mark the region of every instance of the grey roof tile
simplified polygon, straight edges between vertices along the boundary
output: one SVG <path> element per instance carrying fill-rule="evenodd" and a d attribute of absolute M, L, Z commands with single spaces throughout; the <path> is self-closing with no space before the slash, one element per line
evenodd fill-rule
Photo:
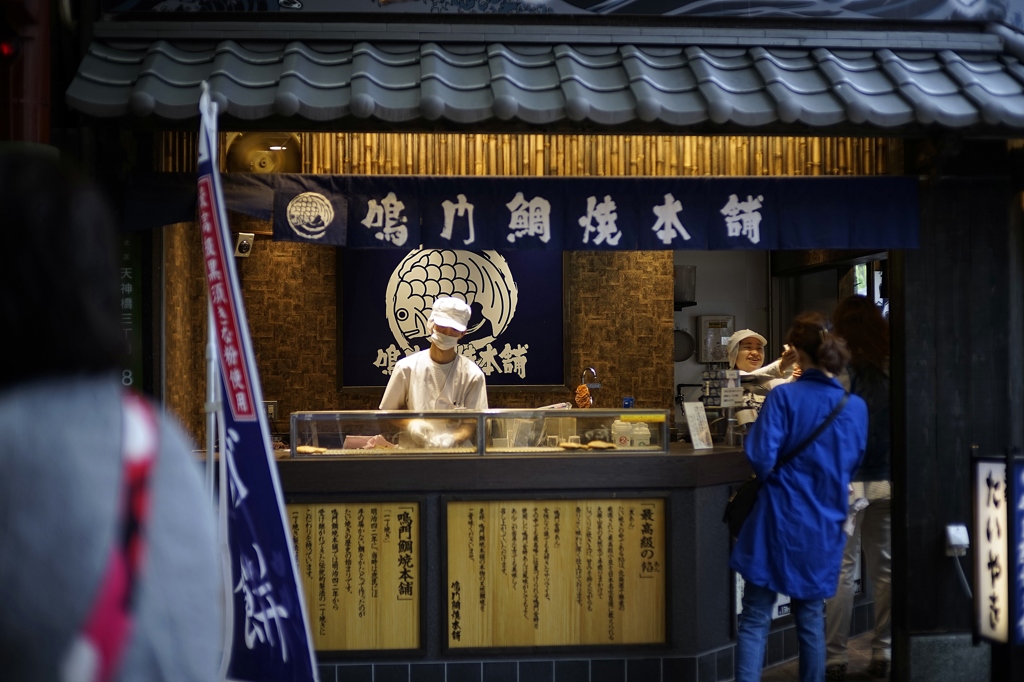
<path fill-rule="evenodd" d="M 765 83 L 754 67 L 752 57 L 744 50 L 737 51 L 736 55 L 716 54 L 710 50 L 691 46 L 685 51 L 699 84 L 710 83 L 725 92 L 737 95 L 751 94 L 764 91 Z"/>
<path fill-rule="evenodd" d="M 900 93 L 914 104 L 918 121 L 925 124 L 937 123 L 950 127 L 961 127 L 976 124 L 980 119 L 979 110 L 962 94 L 960 86 L 942 69 L 941 62 L 932 54 L 905 54 L 886 49 L 879 51 L 879 57 L 888 76 L 896 82 Z"/>
<path fill-rule="evenodd" d="M 777 120 L 777 109 L 753 63 L 751 56 L 744 50 L 714 50 L 688 46 L 685 51 L 701 92 L 708 102 L 709 118 L 714 123 L 735 123 L 745 126 L 763 125 Z"/>
<path fill-rule="evenodd" d="M 1000 60 L 1005 66 L 1007 73 L 1014 76 L 1019 83 L 1024 83 L 1024 65 L 1014 58 L 1003 56 Z"/>
<path fill-rule="evenodd" d="M 627 46 L 622 49 L 622 63 L 631 84 L 641 81 L 664 93 L 691 91 L 696 89 L 697 81 L 687 59 L 682 53 L 672 56 L 652 56 L 633 46 Z"/>
<path fill-rule="evenodd" d="M 423 81 L 420 106 L 423 116 L 429 120 L 445 119 L 464 124 L 480 122 L 492 117 L 494 108 L 494 95 L 489 85 L 485 89 L 465 90 L 457 90 L 438 80 L 428 79 Z"/>
<path fill-rule="evenodd" d="M 196 117 L 200 82 L 209 80 L 213 96 L 229 116 L 249 121 L 276 115 L 314 122 L 373 118 L 394 123 L 441 120 L 469 124 L 497 119 L 540 125 L 566 119 L 612 126 L 637 121 L 683 127 L 709 122 L 754 127 L 777 123 L 821 128 L 847 123 L 889 129 L 917 123 L 958 129 L 996 127 L 1003 131 L 1024 129 L 1024 64 L 1007 52 L 953 48 L 955 34 L 934 33 L 926 40 L 912 31 L 895 43 L 876 32 L 744 30 L 663 27 L 638 29 L 624 38 L 589 27 L 588 41 L 571 42 L 579 27 L 525 33 L 531 40 L 509 44 L 510 34 L 498 25 L 448 26 L 434 31 L 435 41 L 413 40 L 413 33 L 423 36 L 420 24 L 389 25 L 390 40 L 287 40 L 295 28 L 262 34 L 252 23 L 218 24 L 231 40 L 144 40 L 139 34 L 153 22 L 140 22 L 135 34 L 120 32 L 117 39 L 92 43 L 65 95 L 70 106 L 96 117 L 150 116 L 174 121 Z M 891 48 L 908 42 L 935 44 L 935 50 Z M 324 24 L 321 35 L 336 37 L 339 24 Z M 763 44 L 736 44 L 764 32 Z M 980 43 L 991 47 L 994 36 L 971 34 Z M 832 47 L 811 47 L 826 36 Z M 239 39 L 247 28 L 253 28 L 252 40 Z M 348 38 L 369 36 L 364 26 Z M 451 43 L 449 36 L 461 30 L 463 39 Z M 889 47 L 867 50 L 869 42 Z M 300 27 L 313 32 L 317 24 Z M 536 39 L 547 34 L 548 44 Z"/>
<path fill-rule="evenodd" d="M 779 83 L 773 83 L 768 86 L 768 91 L 777 102 L 779 119 L 786 123 L 802 123 L 816 127 L 820 127 L 837 124 L 847 120 L 847 112 L 843 102 L 831 93 L 798 94 Z"/>
<path fill-rule="evenodd" d="M 647 122 L 659 121 L 670 125 L 681 126 L 693 125 L 709 119 L 707 100 L 698 90 L 683 92 L 662 92 L 644 82 L 638 81 L 631 84 L 636 106 L 637 117 L 641 120 Z"/>
<path fill-rule="evenodd" d="M 896 85 L 886 75 L 871 52 L 846 52 L 838 53 L 818 47 L 813 53 L 821 71 L 832 84 L 834 94 L 846 105 L 849 119 L 856 124 L 868 123 L 887 128 L 905 125 L 915 120 L 914 109 L 898 93 Z"/>
<path fill-rule="evenodd" d="M 344 86 L 330 89 L 313 87 L 299 78 L 283 78 L 274 99 L 275 110 L 279 115 L 304 119 L 318 122 L 336 120 L 350 115 L 351 89 L 347 81 Z M 315 105 L 309 104 L 315 101 Z"/>
<path fill-rule="evenodd" d="M 72 107 L 89 113 L 94 116 L 105 118 L 113 118 L 125 116 L 128 112 L 127 97 L 130 93 L 130 89 L 91 81 L 78 77 L 73 80 L 65 94 L 65 101 Z"/>
<path fill-rule="evenodd" d="M 766 85 L 769 93 L 776 102 L 780 120 L 787 123 L 803 123 L 814 126 L 822 126 L 840 123 L 846 119 L 846 110 L 841 101 L 831 92 L 833 86 L 817 68 L 817 63 L 807 50 L 769 50 L 762 48 L 752 48 L 750 52 L 756 68 Z"/>
<path fill-rule="evenodd" d="M 627 87 L 620 89 L 601 92 L 593 91 L 576 81 L 568 80 L 563 82 L 562 87 L 566 100 L 565 109 L 569 118 L 576 121 L 588 120 L 605 125 L 621 124 L 634 119 L 636 103 L 631 90 Z"/>
<path fill-rule="evenodd" d="M 939 54 L 947 70 L 959 84 L 969 99 L 981 110 L 986 122 L 995 125 L 1001 124 L 1013 127 L 1021 127 L 1024 123 L 1024 85 L 1004 69 L 1004 62 L 988 55 L 982 56 L 962 56 L 946 49 Z"/>

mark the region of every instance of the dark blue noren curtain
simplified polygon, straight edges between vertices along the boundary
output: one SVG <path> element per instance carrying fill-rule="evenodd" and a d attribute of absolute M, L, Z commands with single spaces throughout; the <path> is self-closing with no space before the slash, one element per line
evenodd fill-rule
<path fill-rule="evenodd" d="M 263 219 L 273 216 L 275 240 L 404 251 L 421 247 L 505 251 L 743 249 L 900 249 L 918 246 L 918 181 L 911 177 L 836 177 L 607 178 L 367 176 L 277 174 L 227 174 L 223 176 L 227 208 Z M 140 229 L 195 219 L 195 177 L 185 174 L 150 174 L 137 179 L 125 194 L 125 228 Z"/>

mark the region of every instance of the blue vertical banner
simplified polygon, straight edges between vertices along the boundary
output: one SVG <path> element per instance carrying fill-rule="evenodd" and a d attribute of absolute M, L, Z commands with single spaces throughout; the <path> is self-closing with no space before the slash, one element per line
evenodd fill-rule
<path fill-rule="evenodd" d="M 255 682 L 306 682 L 318 680 L 305 606 L 286 520 L 282 492 L 271 447 L 268 423 L 262 407 L 262 393 L 231 244 L 217 161 L 217 110 L 204 81 L 200 104 L 198 202 L 204 267 L 214 322 L 221 391 L 223 435 L 220 445 L 220 529 L 226 591 L 225 642 L 221 679 Z"/>
<path fill-rule="evenodd" d="M 1012 534 L 1010 542 L 1012 561 L 1012 572 L 1011 599 L 1015 607 L 1010 613 L 1014 619 L 1013 628 L 1013 643 L 1017 646 L 1024 644 L 1024 460 L 1020 459 L 1018 449 L 1011 456 L 1013 482 L 1010 488 L 1011 495 L 1008 513 L 1014 517 L 1010 527 Z"/>

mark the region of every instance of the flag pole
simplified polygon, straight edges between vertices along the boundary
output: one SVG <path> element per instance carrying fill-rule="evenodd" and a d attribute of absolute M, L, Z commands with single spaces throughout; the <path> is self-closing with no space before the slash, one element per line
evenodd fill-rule
<path fill-rule="evenodd" d="M 208 321 L 206 353 L 207 379 L 207 399 L 205 405 L 205 409 L 207 417 L 206 470 L 206 488 L 210 501 L 215 501 L 214 486 L 215 448 L 216 450 L 218 424 L 223 422 L 219 414 L 224 405 L 220 400 L 219 374 L 217 362 L 217 350 L 215 338 L 215 321 L 212 303 L 207 295 L 208 309 Z M 215 102 L 210 105 L 216 106 Z"/>
<path fill-rule="evenodd" d="M 273 453 L 266 413 L 262 409 L 262 393 L 235 260 L 230 245 L 230 233 L 219 173 L 217 118 L 218 110 L 212 90 L 205 81 L 201 84 L 197 200 L 200 234 L 209 307 L 208 349 L 217 360 L 211 364 L 209 391 L 210 433 L 216 428 L 217 439 L 209 444 L 209 454 L 217 447 L 219 481 L 218 510 L 224 584 L 225 610 L 224 645 L 220 679 L 242 682 L 317 682 L 319 676 L 294 545 L 286 520 L 286 509 Z"/>

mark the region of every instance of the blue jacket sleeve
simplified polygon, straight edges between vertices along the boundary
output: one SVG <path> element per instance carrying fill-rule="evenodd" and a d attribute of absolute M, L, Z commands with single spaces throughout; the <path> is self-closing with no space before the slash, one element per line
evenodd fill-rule
<path fill-rule="evenodd" d="M 764 405 L 747 438 L 745 448 L 748 459 L 757 476 L 762 479 L 774 466 L 780 454 L 780 450 L 789 431 L 789 412 L 786 408 L 785 392 L 776 390 L 769 393 Z"/>

